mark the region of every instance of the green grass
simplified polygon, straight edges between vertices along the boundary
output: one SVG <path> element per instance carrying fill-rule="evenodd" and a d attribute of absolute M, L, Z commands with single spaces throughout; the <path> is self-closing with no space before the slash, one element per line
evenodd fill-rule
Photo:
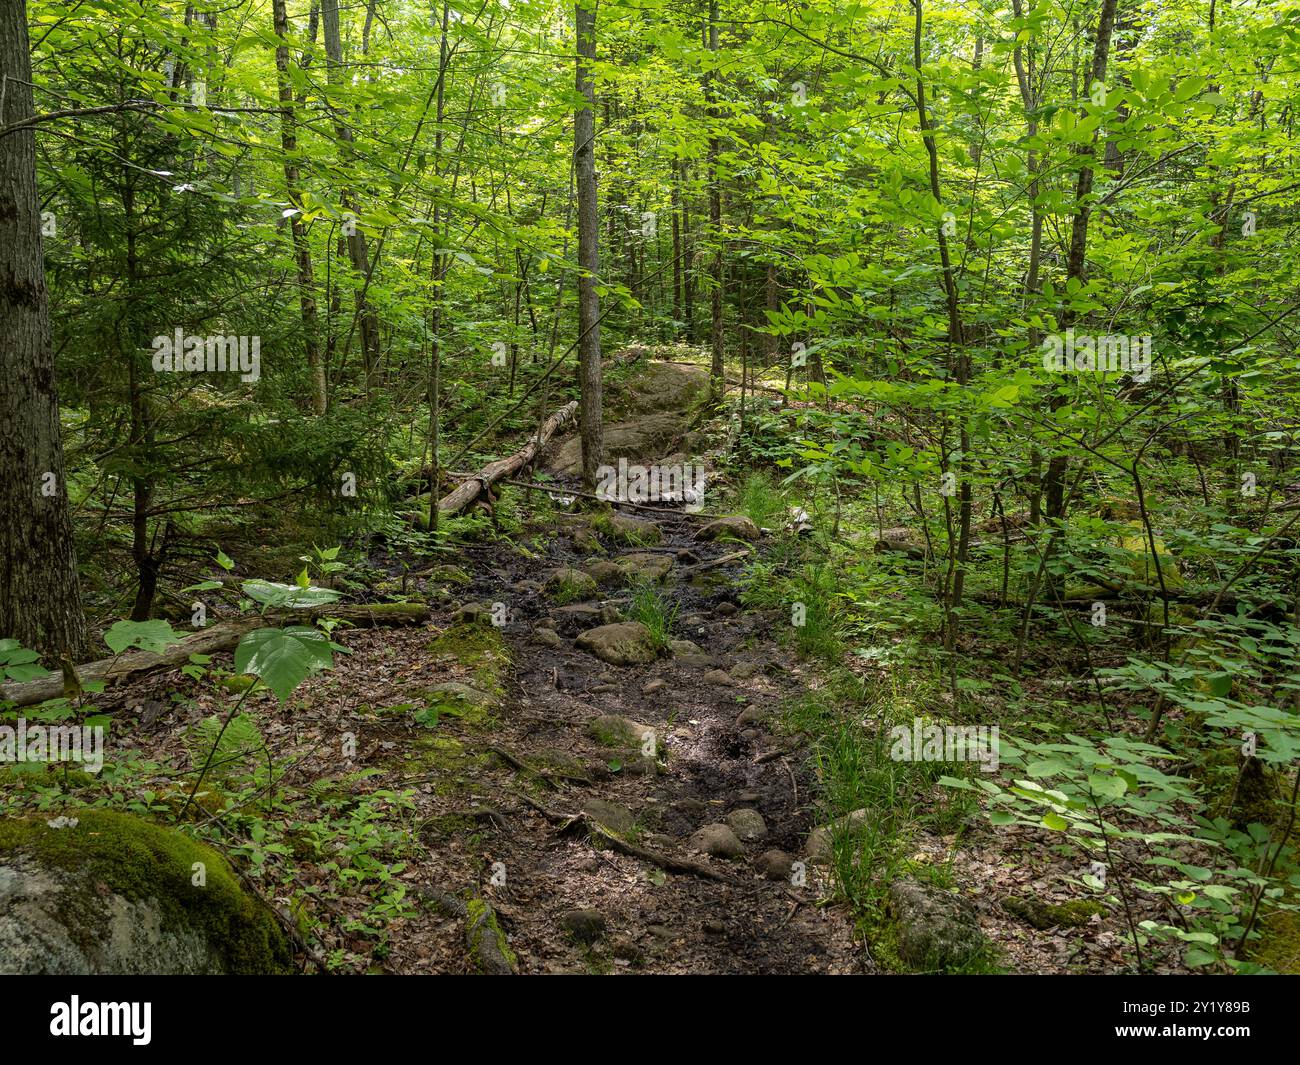
<path fill-rule="evenodd" d="M 643 624 L 649 632 L 653 644 L 658 651 L 665 650 L 672 637 L 672 630 L 679 608 L 655 582 L 641 581 L 634 587 L 631 601 L 626 611 L 628 617 Z"/>
<path fill-rule="evenodd" d="M 788 503 L 783 493 L 766 473 L 752 473 L 745 480 L 738 493 L 738 508 L 760 527 L 775 528 L 784 524 L 788 508 Z"/>

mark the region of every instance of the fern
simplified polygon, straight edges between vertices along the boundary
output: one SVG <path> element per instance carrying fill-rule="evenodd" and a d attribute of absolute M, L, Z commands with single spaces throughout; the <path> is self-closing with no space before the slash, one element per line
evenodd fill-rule
<path fill-rule="evenodd" d="M 193 770 L 200 771 L 208 764 L 208 776 L 224 777 L 228 778 L 247 774 L 249 761 L 255 757 L 264 755 L 266 745 L 258 726 L 249 714 L 237 714 L 222 733 L 222 718 L 214 714 L 202 720 L 188 732 L 186 742 Z"/>

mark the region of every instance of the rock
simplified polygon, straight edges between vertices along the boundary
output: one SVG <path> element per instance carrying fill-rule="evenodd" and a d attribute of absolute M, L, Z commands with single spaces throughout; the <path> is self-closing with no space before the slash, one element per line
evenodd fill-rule
<path fill-rule="evenodd" d="M 633 583 L 639 581 L 661 581 L 667 576 L 674 564 L 673 557 L 662 553 L 644 552 L 636 552 L 620 557 L 615 563 L 625 581 Z"/>
<path fill-rule="evenodd" d="M 638 755 L 652 758 L 657 756 L 659 752 L 658 730 L 625 717 L 614 715 L 602 715 L 589 722 L 586 727 L 586 733 L 603 746 L 618 749 L 635 749 Z M 641 755 L 642 749 L 653 743 L 654 755 Z"/>
<path fill-rule="evenodd" d="M 593 694 L 608 694 L 618 691 L 618 686 L 611 684 L 597 684 L 588 690 Z"/>
<path fill-rule="evenodd" d="M 750 729 L 752 726 L 765 724 L 770 714 L 765 710 L 756 706 L 748 706 L 737 716 L 735 727 L 740 730 Z"/>
<path fill-rule="evenodd" d="M 605 932 L 607 925 L 606 919 L 599 911 L 592 909 L 573 909 L 560 914 L 559 925 L 578 942 L 589 945 L 597 940 Z"/>
<path fill-rule="evenodd" d="M 704 826 L 692 835 L 688 843 L 688 849 L 705 853 L 711 856 L 727 859 L 740 857 L 744 852 L 743 845 L 729 826 L 720 822 Z"/>
<path fill-rule="evenodd" d="M 658 526 L 652 522 L 613 511 L 607 514 L 599 515 L 593 522 L 593 529 L 618 542 L 640 545 L 654 545 L 660 543 L 662 536 Z"/>
<path fill-rule="evenodd" d="M 556 570 L 547 578 L 545 588 L 551 599 L 558 603 L 563 604 L 585 599 L 597 593 L 597 582 L 594 577 L 583 571 L 568 567 L 563 567 Z"/>
<path fill-rule="evenodd" d="M 537 581 L 528 579 L 523 579 L 512 584 L 512 590 L 522 596 L 530 597 L 539 594 L 543 589 L 543 585 Z"/>
<path fill-rule="evenodd" d="M 428 694 L 461 701 L 475 707 L 495 707 L 500 705 L 500 700 L 493 694 L 457 681 L 450 681 L 437 684 L 428 689 Z"/>
<path fill-rule="evenodd" d="M 696 531 L 696 538 L 702 540 L 714 540 L 722 538 L 732 538 L 754 542 L 762 535 L 756 524 L 744 515 L 723 517 L 710 522 Z"/>
<path fill-rule="evenodd" d="M 609 664 L 625 666 L 652 662 L 658 656 L 649 632 L 644 625 L 638 622 L 621 622 L 601 626 L 581 633 L 577 639 L 577 645 Z"/>
<path fill-rule="evenodd" d="M 611 586 L 621 584 L 625 578 L 625 572 L 623 568 L 614 562 L 605 560 L 598 560 L 585 566 L 585 571 L 599 586 Z"/>
<path fill-rule="evenodd" d="M 734 603 L 727 601 L 723 601 L 713 608 L 713 613 L 718 616 L 727 617 L 735 615 L 738 611 L 738 607 Z"/>
<path fill-rule="evenodd" d="M 680 639 L 671 639 L 668 643 L 668 648 L 673 655 L 702 655 L 704 652 L 698 645 L 691 641 Z"/>
<path fill-rule="evenodd" d="M 693 565 L 698 563 L 700 559 L 694 552 L 689 549 L 684 548 L 677 551 L 676 559 L 684 565 Z"/>
<path fill-rule="evenodd" d="M 762 668 L 758 663 L 750 662 L 738 662 L 731 668 L 730 675 L 737 680 L 743 680 L 748 679 L 760 673 Z"/>
<path fill-rule="evenodd" d="M 967 900 L 926 883 L 908 877 L 890 883 L 888 909 L 898 928 L 898 955 L 915 969 L 947 971 L 959 969 L 975 960 L 986 946 L 974 906 Z"/>
<path fill-rule="evenodd" d="M 580 603 L 562 606 L 554 611 L 554 617 L 557 628 L 563 633 L 575 634 L 585 629 L 601 624 L 601 617 L 600 608 L 591 603 Z"/>
<path fill-rule="evenodd" d="M 605 625 L 611 625 L 619 623 L 623 620 L 623 616 L 616 606 L 610 604 L 601 607 L 599 614 L 601 623 Z"/>
<path fill-rule="evenodd" d="M 462 604 L 454 613 L 452 618 L 453 624 L 492 624 L 492 605 L 476 602 Z"/>
<path fill-rule="evenodd" d="M 816 828 L 810 833 L 806 842 L 804 854 L 808 861 L 815 863 L 830 863 L 833 853 L 833 840 L 839 833 L 856 831 L 867 819 L 871 813 L 866 807 L 854 811 L 823 826 Z"/>
<path fill-rule="evenodd" d="M 688 653 L 684 654 L 678 654 L 675 660 L 677 665 L 687 668 L 707 671 L 718 668 L 719 663 L 718 659 L 712 655 Z"/>
<path fill-rule="evenodd" d="M 726 822 L 738 839 L 745 843 L 749 843 L 761 838 L 767 834 L 767 826 L 761 815 L 756 810 L 745 808 L 734 810 L 726 816 Z"/>
<path fill-rule="evenodd" d="M 734 685 L 734 681 L 729 674 L 719 669 L 714 669 L 705 673 L 701 679 L 703 682 L 721 686 L 729 686 Z"/>
<path fill-rule="evenodd" d="M 793 864 L 792 856 L 778 849 L 770 849 L 758 857 L 755 862 L 755 866 L 758 872 L 768 880 L 779 881 L 789 880 Z"/>
<path fill-rule="evenodd" d="M 560 649 L 563 645 L 563 640 L 554 628 L 542 627 L 540 625 L 533 630 L 532 637 L 534 642 L 551 649 Z"/>
<path fill-rule="evenodd" d="M 668 682 L 660 678 L 654 678 L 646 682 L 642 689 L 642 694 L 651 695 L 669 688 Z"/>
<path fill-rule="evenodd" d="M 535 623 L 535 628 L 546 628 L 553 629 L 556 627 L 555 620 L 549 617 L 543 617 Z"/>
<path fill-rule="evenodd" d="M 292 972 L 291 952 L 275 916 L 245 891 L 222 855 L 179 832 L 124 813 L 87 808 L 51 827 L 46 818 L 0 820 L 0 975 L 276 974 Z"/>

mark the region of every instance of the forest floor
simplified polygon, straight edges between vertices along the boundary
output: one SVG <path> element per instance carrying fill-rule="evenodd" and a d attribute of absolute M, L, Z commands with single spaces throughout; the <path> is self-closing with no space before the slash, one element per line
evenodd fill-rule
<path fill-rule="evenodd" d="M 404 578 L 401 591 L 436 604 L 429 626 L 341 630 L 334 637 L 351 652 L 301 686 L 287 708 L 265 693 L 250 696 L 271 760 L 289 767 L 279 781 L 294 822 L 267 861 L 279 877 L 265 882 L 267 894 L 308 913 L 304 923 L 334 969 L 391 973 L 467 972 L 482 964 L 467 947 L 464 916 L 436 904 L 445 895 L 482 900 L 494 910 L 513 964 L 523 973 L 862 973 L 895 968 L 874 956 L 857 914 L 835 889 L 830 868 L 813 860 L 809 837 L 826 816 L 811 738 L 788 726 L 786 707 L 823 683 L 819 668 L 777 637 L 782 619 L 741 603 L 742 568 L 763 545 L 700 537 L 708 518 L 662 503 L 663 509 L 603 520 L 575 506 L 549 524 L 457 547 L 453 561 Z M 1047 902 L 1068 899 L 1078 863 L 1043 846 L 1042 833 L 975 826 L 960 836 L 919 833 L 910 841 L 914 865 L 942 867 L 968 899 L 994 954 L 993 972 L 1113 972 L 1123 961 L 1120 916 L 1096 914 L 1080 927 L 1036 930 L 1001 907 L 1000 900 L 1020 894 Z M 654 362 L 629 381 L 613 404 L 608 461 L 675 462 L 698 449 L 689 413 L 706 381 L 703 368 Z M 199 686 L 177 701 L 174 674 L 132 684 L 127 704 L 156 707 L 115 733 L 115 742 L 161 762 L 185 764 L 188 735 L 230 696 Z M 648 586 L 667 610 L 673 641 L 631 665 L 604 662 L 579 635 L 625 621 Z M 575 484 L 573 442 L 561 442 L 549 462 L 556 487 Z M 313 820 L 333 826 L 329 854 L 300 846 Z M 378 552 L 373 561 L 397 576 L 404 560 Z M 618 631 L 602 653 L 622 657 Z M 225 840 L 252 830 L 234 819 Z M 355 741 L 340 759 L 339 736 Z"/>

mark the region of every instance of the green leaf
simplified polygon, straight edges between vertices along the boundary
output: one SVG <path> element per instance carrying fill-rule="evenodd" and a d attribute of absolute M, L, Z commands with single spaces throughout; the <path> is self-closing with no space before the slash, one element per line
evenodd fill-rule
<path fill-rule="evenodd" d="M 1053 812 L 1045 813 L 1042 819 L 1042 823 L 1048 828 L 1057 831 L 1064 831 L 1068 828 L 1068 824 L 1064 818 Z"/>
<path fill-rule="evenodd" d="M 235 669 L 259 677 L 281 702 L 285 701 L 295 688 L 312 673 L 333 667 L 333 652 L 329 639 L 318 630 L 302 626 L 283 628 L 262 628 L 246 634 L 240 641 L 235 653 Z"/>
<path fill-rule="evenodd" d="M 125 620 L 117 622 L 104 634 L 104 642 L 116 655 L 131 647 L 160 654 L 168 647 L 180 642 L 181 638 L 166 620 L 158 619 L 140 622 Z"/>

